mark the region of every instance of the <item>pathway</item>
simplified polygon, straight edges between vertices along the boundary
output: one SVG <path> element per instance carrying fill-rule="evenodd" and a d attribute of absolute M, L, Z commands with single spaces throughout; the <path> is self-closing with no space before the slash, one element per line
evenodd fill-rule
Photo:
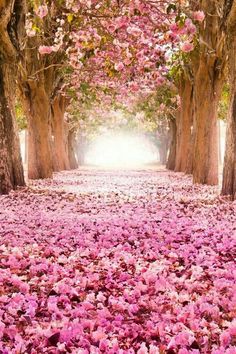
<path fill-rule="evenodd" d="M 236 353 L 236 322 L 232 320 L 236 314 L 236 273 L 234 259 L 236 255 L 236 204 L 218 198 L 214 187 L 192 186 L 189 177 L 161 170 L 111 171 L 87 169 L 56 174 L 54 180 L 32 182 L 29 188 L 0 197 L 0 353 L 72 353 L 77 354 L 110 353 L 118 354 L 199 353 L 231 354 Z"/>

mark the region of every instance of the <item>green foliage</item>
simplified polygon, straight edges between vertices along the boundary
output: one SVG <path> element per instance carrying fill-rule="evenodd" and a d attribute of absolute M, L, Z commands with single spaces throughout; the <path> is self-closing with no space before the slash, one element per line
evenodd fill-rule
<path fill-rule="evenodd" d="M 174 116 L 178 105 L 176 92 L 173 86 L 168 85 L 164 85 L 159 87 L 156 92 L 149 95 L 145 97 L 141 97 L 134 108 L 134 113 L 142 113 L 144 117 L 143 120 L 143 129 L 148 132 L 153 132 L 158 130 L 162 125 L 166 123 L 171 116 Z"/>
<path fill-rule="evenodd" d="M 228 84 L 225 84 L 223 88 L 222 93 L 221 99 L 219 103 L 218 112 L 218 118 L 224 121 L 226 121 L 227 117 L 228 110 L 229 106 L 230 95 L 229 86 Z"/>
<path fill-rule="evenodd" d="M 19 101 L 17 101 L 15 107 L 16 119 L 18 127 L 18 128 L 20 131 L 26 129 L 27 127 L 27 121 L 25 116 L 23 110 L 22 106 Z"/>
<path fill-rule="evenodd" d="M 168 5 L 167 10 L 166 9 L 167 14 L 169 14 L 173 11 L 174 13 L 176 10 L 176 4 L 172 3 Z"/>

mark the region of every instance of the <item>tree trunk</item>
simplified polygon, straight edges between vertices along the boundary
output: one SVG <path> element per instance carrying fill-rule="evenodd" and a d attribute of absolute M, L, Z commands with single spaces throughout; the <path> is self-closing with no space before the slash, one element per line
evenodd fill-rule
<path fill-rule="evenodd" d="M 187 78 L 183 77 L 181 80 L 179 90 L 181 101 L 181 105 L 179 117 L 177 121 L 177 145 L 176 158 L 175 171 L 179 172 L 192 173 L 192 151 L 193 153 L 192 145 L 193 141 L 192 140 L 193 113 L 193 85 L 191 81 Z"/>
<path fill-rule="evenodd" d="M 217 185 L 219 177 L 218 165 L 218 148 L 219 140 L 217 118 L 217 111 L 223 83 L 223 80 L 219 76 L 216 70 L 217 61 L 213 61 L 209 60 L 209 64 L 206 58 L 201 58 L 198 69 L 195 75 L 194 92 L 194 109 L 195 129 L 196 127 L 195 136 L 193 158 L 193 179 L 194 183 L 213 185 Z"/>
<path fill-rule="evenodd" d="M 222 25 L 222 15 L 225 4 L 225 0 L 201 0 L 199 3 L 194 0 L 189 0 L 189 6 L 192 11 L 202 10 L 205 14 L 205 20 L 199 26 L 199 42 L 197 48 L 190 54 L 190 65 L 193 77 L 194 93 L 194 118 L 193 167 L 193 182 L 202 184 L 217 185 L 219 177 L 218 174 L 218 134 L 217 115 L 218 105 L 224 80 L 226 58 L 225 41 L 225 37 Z"/>
<path fill-rule="evenodd" d="M 236 41 L 235 36 L 236 28 L 236 24 L 235 22 L 234 33 L 232 28 L 228 38 L 229 46 L 229 62 L 230 84 L 231 91 L 230 98 L 230 105 L 228 115 L 227 127 L 226 138 L 226 146 L 224 164 L 222 194 L 225 195 L 231 196 L 232 199 L 236 199 Z"/>
<path fill-rule="evenodd" d="M 169 122 L 171 139 L 169 153 L 166 168 L 173 171 L 175 170 L 176 157 L 176 153 L 177 135 L 177 131 L 176 120 L 171 118 Z"/>
<path fill-rule="evenodd" d="M 194 127 L 192 128 L 191 137 L 191 141 L 189 145 L 189 150 L 187 156 L 187 160 L 185 173 L 188 174 L 193 174 L 193 151 L 194 135 Z"/>
<path fill-rule="evenodd" d="M 18 186 L 24 186 L 24 176 L 20 148 L 19 137 L 16 126 L 14 105 L 15 83 L 16 65 L 18 58 L 19 51 L 22 38 L 22 29 L 24 29 L 25 0 L 10 0 L 6 1 L 0 1 L 0 80 L 0 194 L 7 193 Z"/>
<path fill-rule="evenodd" d="M 24 186 L 24 177 L 22 161 L 20 151 L 19 135 L 18 134 L 15 121 L 14 104 L 13 94 L 14 92 L 14 83 L 11 77 L 12 67 L 7 64 L 1 64 L 0 67 L 0 194 L 8 193 L 12 189 L 14 189 L 18 186 Z"/>
<path fill-rule="evenodd" d="M 54 161 L 53 166 L 55 171 L 69 170 L 70 166 L 68 152 L 68 147 L 66 134 L 65 129 L 64 115 L 65 109 L 65 98 L 62 96 L 56 96 L 53 101 L 52 108 L 53 137 Z"/>
<path fill-rule="evenodd" d="M 25 148 L 24 161 L 26 162 L 24 162 L 27 167 L 28 165 L 28 129 L 26 129 L 25 132 L 24 141 L 25 139 Z"/>
<path fill-rule="evenodd" d="M 78 165 L 80 166 L 85 164 L 85 160 L 86 146 L 86 139 L 84 137 L 80 136 L 79 135 L 77 147 L 78 147 L 77 157 L 78 161 Z"/>
<path fill-rule="evenodd" d="M 28 176 L 32 179 L 51 178 L 53 171 L 53 144 L 52 137 L 51 104 L 50 100 L 56 90 L 59 86 L 59 73 L 57 76 L 57 70 L 55 65 L 59 59 L 58 55 L 43 56 L 39 54 L 38 49 L 48 32 L 46 21 L 45 24 L 46 27 L 40 31 L 40 35 L 29 37 L 25 36 L 24 50 L 21 56 L 21 64 L 19 72 L 19 84 L 24 104 L 25 112 L 28 119 Z M 33 2 L 27 1 L 27 10 L 31 12 L 34 6 Z"/>
<path fill-rule="evenodd" d="M 162 165 L 166 165 L 167 161 L 168 151 L 169 139 L 165 138 L 167 139 L 162 138 L 164 139 L 161 139 L 161 144 L 159 144 L 158 151 L 159 149 L 160 162 Z"/>
<path fill-rule="evenodd" d="M 34 82 L 30 81 L 27 86 L 27 91 L 25 91 L 24 99 L 25 103 L 26 113 L 28 120 L 28 177 L 32 179 L 51 178 L 53 171 L 52 157 L 51 134 L 50 124 L 51 114 L 51 108 L 50 101 L 43 85 L 39 82 Z"/>
<path fill-rule="evenodd" d="M 75 169 L 78 168 L 78 163 L 76 153 L 76 145 L 77 147 L 76 140 L 76 135 L 75 131 L 69 130 L 68 135 L 68 149 L 69 159 L 70 167 L 71 169 Z"/>
<path fill-rule="evenodd" d="M 229 113 L 228 118 L 226 138 L 226 148 L 224 164 L 223 178 L 222 193 L 224 195 L 228 195 L 232 197 L 232 199 L 236 199 L 236 87 L 235 87 L 231 97 L 231 101 Z"/>

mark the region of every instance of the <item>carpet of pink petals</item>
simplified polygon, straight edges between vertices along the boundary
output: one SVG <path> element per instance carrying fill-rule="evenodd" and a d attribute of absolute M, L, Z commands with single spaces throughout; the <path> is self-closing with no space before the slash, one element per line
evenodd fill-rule
<path fill-rule="evenodd" d="M 191 353 L 236 354 L 236 204 L 218 197 L 216 188 L 207 186 L 192 186 L 190 177 L 159 170 L 116 171 L 84 169 L 56 174 L 53 180 L 31 182 L 28 188 L 0 197 L 0 353 L 94 354 L 98 353 L 117 354 L 186 354 Z"/>

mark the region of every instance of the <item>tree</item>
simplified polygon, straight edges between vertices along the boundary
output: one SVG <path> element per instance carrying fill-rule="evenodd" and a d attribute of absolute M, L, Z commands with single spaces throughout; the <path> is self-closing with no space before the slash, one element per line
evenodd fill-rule
<path fill-rule="evenodd" d="M 182 69 L 179 78 L 178 86 L 181 99 L 181 105 L 180 114 L 177 124 L 177 158 L 176 171 L 193 172 L 193 182 L 213 185 L 218 183 L 218 137 L 217 112 L 223 84 L 225 79 L 224 75 L 226 58 L 225 51 L 225 36 L 221 27 L 222 15 L 224 0 L 210 1 L 202 0 L 194 1 L 182 1 L 180 5 L 180 13 L 178 21 L 171 28 L 172 36 L 178 37 L 183 35 L 182 27 L 184 22 L 186 29 L 190 36 L 181 46 L 181 52 L 187 55 L 180 54 L 180 62 Z"/>
<path fill-rule="evenodd" d="M 176 88 L 171 82 L 168 82 L 157 88 L 155 92 L 148 95 L 140 95 L 139 99 L 135 102 L 133 110 L 144 114 L 144 120 L 142 126 L 143 131 L 148 131 L 152 133 L 154 143 L 158 148 L 160 157 L 160 161 L 163 165 L 167 165 L 167 167 L 174 170 L 176 163 L 177 130 L 177 126 L 179 99 Z"/>
<path fill-rule="evenodd" d="M 176 158 L 174 170 L 178 172 L 183 172 L 189 174 L 193 173 L 193 133 L 192 135 L 193 127 L 193 84 L 191 79 L 189 73 L 183 71 L 181 75 L 178 80 L 178 88 L 180 99 L 180 108 L 179 115 L 177 115 L 176 122 L 177 135 L 176 140 Z"/>
<path fill-rule="evenodd" d="M 49 77 L 43 80 L 39 78 L 46 75 L 52 77 L 53 66 L 60 64 L 54 60 L 60 50 L 67 48 L 67 64 L 74 68 L 70 83 L 75 89 L 79 90 L 81 82 L 86 82 L 98 89 L 102 88 L 115 90 L 124 96 L 129 92 L 135 92 L 149 89 L 155 91 L 157 86 L 164 82 L 167 70 L 165 66 L 165 53 L 167 49 L 172 49 L 179 44 L 179 40 L 172 41 L 167 35 L 170 21 L 175 19 L 179 12 L 176 6 L 170 1 L 164 1 L 157 4 L 153 2 L 139 1 L 128 1 L 124 0 L 119 2 L 115 1 L 108 2 L 98 1 L 91 3 L 73 1 L 57 3 L 49 1 L 47 5 L 34 6 L 30 5 L 31 14 L 36 13 L 36 19 L 31 15 L 27 20 L 27 31 L 30 38 L 28 42 L 32 42 L 31 47 L 39 49 L 40 56 L 33 50 L 33 60 L 27 60 L 32 54 L 26 55 L 26 70 L 27 76 L 23 93 L 33 89 L 28 81 L 29 74 L 41 84 L 35 87 L 43 87 L 40 81 L 50 83 Z M 51 132 L 47 140 L 46 133 L 39 135 L 40 131 L 51 131 L 46 126 L 51 117 L 44 119 L 41 124 L 37 123 L 37 119 L 32 117 L 38 115 L 36 110 L 29 116 L 29 121 L 34 119 L 33 123 L 29 125 L 30 131 L 36 130 L 31 141 L 36 142 L 44 141 L 34 150 L 35 144 L 28 144 L 34 158 L 33 169 L 29 168 L 30 176 L 34 178 L 47 177 L 51 174 L 50 166 L 46 166 L 43 156 L 50 155 L 50 147 L 49 143 Z M 51 39 L 56 32 L 55 38 L 59 35 L 60 45 Z M 32 73 L 32 63 L 39 63 Z M 191 35 L 186 29 L 184 40 Z M 34 104 L 28 102 L 28 113 Z M 51 165 L 52 159 L 48 158 L 47 165 Z M 40 174 L 39 170 L 43 171 L 43 165 L 47 170 Z M 51 97 L 50 90 L 45 96 Z M 39 100 L 34 100 L 37 104 L 39 109 Z M 46 100 L 41 100 L 47 106 Z M 36 151 L 39 155 L 36 160 Z M 34 97 L 31 93 L 28 97 Z M 44 129 L 41 127 L 44 122 Z"/>
<path fill-rule="evenodd" d="M 232 199 L 236 199 L 236 58 L 236 1 L 233 0 L 229 1 L 225 1 L 224 22 L 224 29 L 227 35 L 227 45 L 229 60 L 229 71 L 230 93 L 230 103 L 229 107 L 227 127 L 226 142 L 226 149 L 224 165 L 223 178 L 222 194 L 231 196 Z"/>
<path fill-rule="evenodd" d="M 20 152 L 19 138 L 17 132 L 14 109 L 15 105 L 14 99 L 16 66 L 18 59 L 18 53 L 21 43 L 22 28 L 24 25 L 23 19 L 25 12 L 25 5 L 24 1 L 18 0 L 10 0 L 6 3 L 5 1 L 0 1 L 0 31 L 1 35 L 0 42 L 0 194 L 7 193 L 18 186 L 24 186 L 24 178 L 23 169 Z"/>
<path fill-rule="evenodd" d="M 62 39 L 57 36 L 57 29 L 59 25 L 56 20 L 61 11 L 55 6 L 54 2 L 50 2 L 49 7 L 45 5 L 38 6 L 33 2 L 27 0 L 27 11 L 28 15 L 26 23 L 27 43 L 22 55 L 19 79 L 21 91 L 21 97 L 24 103 L 25 112 L 28 122 L 28 176 L 32 179 L 47 178 L 52 176 L 53 171 L 55 164 L 57 169 L 62 167 L 66 167 L 66 162 L 56 161 L 53 158 L 52 123 L 52 97 L 56 95 L 56 90 L 60 88 L 59 82 L 61 77 L 59 68 L 63 65 L 64 51 L 58 52 Z M 62 111 L 55 107 L 57 100 L 54 99 L 54 107 L 53 126 L 58 128 L 60 124 Z M 42 45 L 45 41 L 54 45 L 52 55 L 44 55 L 45 46 Z M 59 156 L 64 159 L 64 155 L 60 155 L 61 151 L 56 151 L 54 158 L 59 159 Z M 55 145 L 54 150 L 58 148 L 59 144 Z M 58 142 L 57 137 L 54 141 Z M 57 162 L 53 165 L 53 161 Z M 58 124 L 55 123 L 58 119 Z"/>
<path fill-rule="evenodd" d="M 53 141 L 54 167 L 54 171 L 59 171 L 66 170 L 70 169 L 69 160 L 67 134 L 68 136 L 67 129 L 65 119 L 65 114 L 66 108 L 68 104 L 68 99 L 64 95 L 57 93 L 55 97 L 53 98 L 52 103 L 52 125 Z"/>
<path fill-rule="evenodd" d="M 221 27 L 223 4 L 223 0 L 209 0 L 211 1 L 202 0 L 198 2 L 194 1 L 190 1 L 190 5 L 191 9 L 196 10 L 201 9 L 205 14 L 205 21 L 199 28 L 199 43 L 197 48 L 192 54 L 191 59 L 194 89 L 193 93 L 194 105 L 194 128 L 193 165 L 193 182 L 212 185 L 218 185 L 218 135 L 217 114 L 219 101 L 221 96 L 221 92 L 225 78 L 224 74 L 225 68 L 225 37 Z"/>
<path fill-rule="evenodd" d="M 176 113 L 176 117 L 172 117 L 169 119 L 170 133 L 170 142 L 169 153 L 166 166 L 167 168 L 168 169 L 173 171 L 175 170 L 176 160 L 177 141 L 177 127 L 176 122 L 178 118 L 179 110 Z"/>

